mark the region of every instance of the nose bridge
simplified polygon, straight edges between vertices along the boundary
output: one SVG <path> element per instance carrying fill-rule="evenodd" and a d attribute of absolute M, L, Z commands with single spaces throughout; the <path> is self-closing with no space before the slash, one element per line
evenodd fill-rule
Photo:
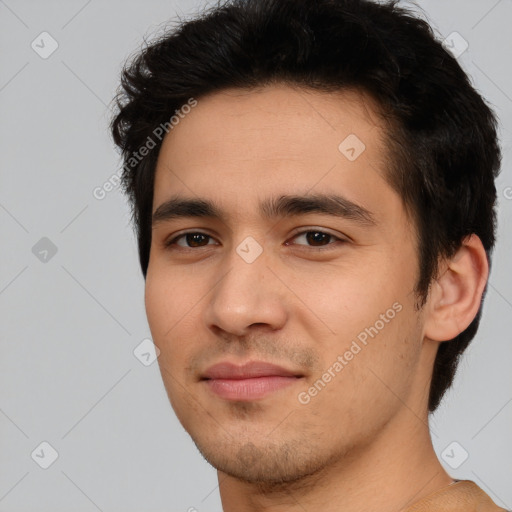
<path fill-rule="evenodd" d="M 261 244 L 251 237 L 247 237 L 231 250 L 230 254 L 225 256 L 225 270 L 222 277 L 214 288 L 207 310 L 207 321 L 210 325 L 214 324 L 224 330 L 243 334 L 245 329 L 254 324 L 267 324 L 277 329 L 285 319 L 285 312 L 279 284 L 272 277 L 272 273 L 267 267 L 270 263 L 268 257 Z"/>
<path fill-rule="evenodd" d="M 220 305 L 225 300 L 233 308 L 238 308 L 240 312 L 254 310 L 262 292 L 266 284 L 268 284 L 268 278 L 265 274 L 269 271 L 266 267 L 267 262 L 267 258 L 262 246 L 253 237 L 248 237 L 232 249 L 226 259 L 227 266 L 229 270 L 216 288 L 215 293 L 217 301 Z"/>

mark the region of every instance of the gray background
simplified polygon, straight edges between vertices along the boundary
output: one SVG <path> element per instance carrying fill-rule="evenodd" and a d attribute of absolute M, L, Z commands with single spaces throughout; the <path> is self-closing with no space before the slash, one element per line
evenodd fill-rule
<path fill-rule="evenodd" d="M 122 63 L 144 40 L 161 30 L 169 19 L 194 13 L 204 2 L 190 1 L 0 0 L 0 155 L 1 163 L 0 218 L 2 241 L 0 280 L 1 333 L 0 382 L 0 511 L 187 511 L 191 506 L 200 511 L 221 511 L 215 471 L 204 461 L 176 419 L 165 394 L 156 362 L 146 367 L 132 351 L 150 334 L 143 307 L 143 285 L 127 204 L 118 188 L 99 201 L 92 193 L 118 170 L 120 161 L 108 134 L 109 104 L 116 88 Z M 510 370 L 512 315 L 511 233 L 512 207 L 511 135 L 512 119 L 512 76 L 510 57 L 512 46 L 512 0 L 427 0 L 419 2 L 442 40 L 456 30 L 470 45 L 458 60 L 500 116 L 504 161 L 499 183 L 499 235 L 480 332 L 463 359 L 455 385 L 431 420 L 434 447 L 452 477 L 475 480 L 499 505 L 512 509 L 512 374 Z M 30 46 L 34 40 L 40 52 L 52 49 L 49 36 L 38 37 L 45 30 L 59 43 L 56 51 L 45 60 Z M 40 465 L 51 461 L 51 451 L 40 443 L 47 442 L 58 452 L 58 459 L 45 470 Z M 446 461 L 460 466 L 453 470 Z"/>

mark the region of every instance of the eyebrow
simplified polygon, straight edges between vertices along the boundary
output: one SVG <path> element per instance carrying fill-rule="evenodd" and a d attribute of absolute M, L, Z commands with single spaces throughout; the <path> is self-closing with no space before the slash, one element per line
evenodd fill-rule
<path fill-rule="evenodd" d="M 373 226 L 377 224 L 372 212 L 340 195 L 332 194 L 309 194 L 304 196 L 298 195 L 284 195 L 277 197 L 270 197 L 259 203 L 259 213 L 268 220 L 305 215 L 313 213 L 328 215 L 353 221 L 364 226 Z M 152 222 L 153 226 L 159 223 L 173 219 L 182 218 L 207 218 L 220 220 L 224 222 L 229 217 L 218 204 L 210 200 L 199 198 L 189 198 L 178 196 L 174 196 L 157 207 L 152 216 Z"/>

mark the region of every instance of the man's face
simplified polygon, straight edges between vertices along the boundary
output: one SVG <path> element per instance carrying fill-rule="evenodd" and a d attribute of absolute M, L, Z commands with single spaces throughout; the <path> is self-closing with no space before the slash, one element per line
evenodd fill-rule
<path fill-rule="evenodd" d="M 398 195 L 383 178 L 386 152 L 384 132 L 369 99 L 350 91 L 335 95 L 292 88 L 282 85 L 251 92 L 233 89 L 202 98 L 166 137 L 160 152 L 155 179 L 153 213 L 171 198 L 214 202 L 223 217 L 191 216 L 182 208 L 161 208 L 154 226 L 146 286 L 146 310 L 154 342 L 160 350 L 159 364 L 168 395 L 177 416 L 206 459 L 221 472 L 252 482 L 292 481 L 372 446 L 384 432 L 400 435 L 417 425 L 426 405 L 432 358 L 425 358 L 422 315 L 415 311 L 413 290 L 418 274 L 415 234 Z M 344 198 L 338 215 L 322 212 L 301 201 L 285 201 L 292 195 L 316 200 L 325 195 Z M 211 372 L 211 366 L 226 362 L 238 367 L 254 361 L 273 363 L 288 372 L 251 367 L 245 374 Z M 271 198 L 285 206 L 270 212 Z"/>

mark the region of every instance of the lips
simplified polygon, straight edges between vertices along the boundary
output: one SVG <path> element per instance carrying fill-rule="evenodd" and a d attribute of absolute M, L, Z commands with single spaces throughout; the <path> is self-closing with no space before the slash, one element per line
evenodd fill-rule
<path fill-rule="evenodd" d="M 253 361 L 240 366 L 227 362 L 218 363 L 207 369 L 203 375 L 202 380 L 210 391 L 215 395 L 225 400 L 248 401 L 262 399 L 273 393 L 290 386 L 299 381 L 304 376 L 298 373 L 273 364 L 261 361 Z"/>
<path fill-rule="evenodd" d="M 248 379 L 262 377 L 269 377 L 273 376 L 282 377 L 301 377 L 301 374 L 291 371 L 277 365 L 261 361 L 253 361 L 240 366 L 227 362 L 218 363 L 207 369 L 203 376 L 203 379 Z"/>

